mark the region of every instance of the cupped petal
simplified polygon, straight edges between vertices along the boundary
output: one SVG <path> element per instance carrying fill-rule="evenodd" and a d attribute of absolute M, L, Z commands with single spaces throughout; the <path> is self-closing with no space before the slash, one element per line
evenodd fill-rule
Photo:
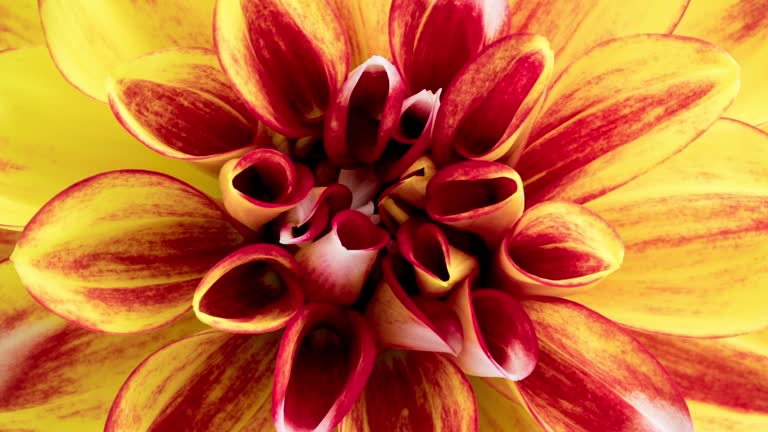
<path fill-rule="evenodd" d="M 519 380 L 529 376 L 536 366 L 539 353 L 539 349 L 533 324 L 520 303 L 510 295 L 500 290 L 492 289 L 484 289 L 470 290 L 470 280 L 466 279 L 451 295 L 448 300 L 461 320 L 464 336 L 463 346 L 457 357 L 457 363 L 465 373 L 476 376 Z"/>
<path fill-rule="evenodd" d="M 350 52 L 350 65 L 359 65 L 372 56 L 379 55 L 391 60 L 388 30 L 388 15 L 392 0 L 380 0 L 376 1 L 362 0 L 330 0 L 336 11 L 348 37 Z"/>
<path fill-rule="evenodd" d="M 455 355 L 462 349 L 463 332 L 460 320 L 449 304 L 436 299 L 418 296 L 410 296 L 403 285 L 415 290 L 416 280 L 411 268 L 401 257 L 389 255 L 382 260 L 383 277 L 366 309 L 366 317 L 370 322 L 378 342 L 382 346 L 409 350 L 447 353 Z"/>
<path fill-rule="evenodd" d="M 544 95 L 550 81 L 554 59 L 546 38 L 533 34 L 515 34 L 497 41 L 485 49 L 459 72 L 454 80 L 445 91 L 436 121 L 432 145 L 435 161 L 441 166 L 461 157 L 476 160 L 498 160 L 505 163 L 514 162 L 520 154 L 543 101 Z"/>
<path fill-rule="evenodd" d="M 46 49 L 41 47 L 14 50 L 0 53 L 0 95 L 0 140 L 2 147 L 0 164 L 0 226 L 22 228 L 46 201 L 71 184 L 93 175 L 110 170 L 134 168 L 170 173 L 211 195 L 219 194 L 214 179 L 183 162 L 170 160 L 150 151 L 130 136 L 115 120 L 108 107 L 76 91 L 61 76 L 52 63 Z"/>
<path fill-rule="evenodd" d="M 351 305 L 357 300 L 381 249 L 388 245 L 390 238 L 387 232 L 373 223 L 367 215 L 354 210 L 345 210 L 336 214 L 332 222 L 331 231 L 321 238 L 301 248 L 296 254 L 296 259 L 306 272 L 307 276 L 305 291 L 308 299 L 317 302 L 327 302 L 345 305 Z"/>
<path fill-rule="evenodd" d="M 107 93 L 109 104 L 116 117 L 126 129 L 149 148 L 167 157 L 195 162 L 217 169 L 226 161 L 239 156 L 254 148 L 258 130 L 258 123 L 240 100 L 221 70 L 215 52 L 209 49 L 193 48 L 178 48 L 165 50 L 148 54 L 119 67 L 112 73 L 107 83 Z"/>
<path fill-rule="evenodd" d="M 135 369 L 117 394 L 104 427 L 104 432 L 151 430 L 177 430 L 181 427 L 201 430 L 240 431 L 261 431 L 273 429 L 270 413 L 270 395 L 275 361 L 280 340 L 279 335 L 236 335 L 212 331 L 208 331 L 187 337 L 166 346 L 152 354 Z"/>
<path fill-rule="evenodd" d="M 457 366 L 447 357 L 432 353 L 390 350 L 380 355 L 376 362 L 362 395 L 340 426 L 340 432 L 387 432 L 395 430 L 427 432 L 432 431 L 478 431 L 478 412 L 472 388 L 467 378 Z"/>
<path fill-rule="evenodd" d="M 516 166 L 525 183 L 528 206 L 552 198 L 582 203 L 600 196 L 630 181 L 677 153 L 712 125 L 731 103 L 739 88 L 739 66 L 725 51 L 704 41 L 669 35 L 637 35 L 607 42 L 591 50 L 568 67 L 553 85 L 519 162 Z"/>
<path fill-rule="evenodd" d="M 693 0 L 675 30 L 676 34 L 700 38 L 711 42 L 729 52 L 741 66 L 741 89 L 732 106 L 726 111 L 726 115 L 749 123 L 768 122 L 768 113 L 765 108 L 765 101 L 768 97 L 768 84 L 765 79 L 768 52 L 765 48 L 768 37 L 768 6 L 765 2 L 752 0 L 725 0 L 719 1 Z"/>
<path fill-rule="evenodd" d="M 509 9 L 506 0 L 490 0 L 486 1 L 470 0 L 393 0 L 389 17 L 389 32 L 391 51 L 396 64 L 406 80 L 413 94 L 425 88 L 434 92 L 441 88 L 446 88 L 460 69 L 487 44 L 491 42 L 504 30 L 509 19 Z"/>
<path fill-rule="evenodd" d="M 277 359 L 272 397 L 272 412 L 277 431 L 330 431 L 339 424 L 357 401 L 373 368 L 376 352 L 376 342 L 370 327 L 362 316 L 355 312 L 335 305 L 310 304 L 289 325 L 284 333 Z"/>
<path fill-rule="evenodd" d="M 532 374 L 524 380 L 511 384 L 517 386 L 525 403 L 545 431 L 566 430 L 576 432 L 609 431 L 693 432 L 693 428 L 686 403 L 672 379 L 654 357 L 646 351 L 640 343 L 611 321 L 580 305 L 566 300 L 542 297 L 538 299 L 524 300 L 522 304 L 536 327 L 540 350 L 538 364 Z"/>
<path fill-rule="evenodd" d="M 39 0 L 40 17 L 51 56 L 65 78 L 84 93 L 102 101 L 106 101 L 106 81 L 116 67 L 142 55 L 164 48 L 190 46 L 213 47 L 211 28 L 215 0 L 204 0 L 192 2 L 177 0 L 158 2 L 151 0 L 110 0 L 94 3 L 87 0 Z"/>
<path fill-rule="evenodd" d="M 202 279 L 197 287 L 193 301 L 193 307 L 196 315 L 203 322 L 218 330 L 234 333 L 265 333 L 284 327 L 303 305 L 303 281 L 301 269 L 295 259 L 289 253 L 278 247 L 270 244 L 257 244 L 247 246 L 231 254 L 213 266 Z"/>
<path fill-rule="evenodd" d="M 469 380 L 472 385 L 477 405 L 479 420 L 479 430 L 486 432 L 542 432 L 541 428 L 531 414 L 523 405 L 516 403 L 505 397 L 482 379 L 469 376 Z"/>
<path fill-rule="evenodd" d="M 5 229 L 0 228 L 0 262 L 7 260 L 10 256 L 15 246 L 16 242 L 20 236 L 22 232 Z"/>
<path fill-rule="evenodd" d="M 768 327 L 768 302 L 762 301 L 768 292 L 768 263 L 764 258 L 768 253 L 768 198 L 768 134 L 752 127 L 732 120 L 721 120 L 681 153 L 638 179 L 586 205 L 613 225 L 625 242 L 625 256 L 622 268 L 591 290 L 571 298 L 626 326 L 662 333 L 705 337 L 734 335 Z"/>
<path fill-rule="evenodd" d="M 0 52 L 7 50 L 31 46 L 40 46 L 45 44 L 44 36 L 40 25 L 37 4 L 37 0 L 0 0 Z M 386 25 L 382 29 L 386 34 Z"/>
<path fill-rule="evenodd" d="M 665 366 L 687 400 L 696 432 L 724 432 L 768 430 L 768 400 L 765 396 L 768 392 L 768 328 L 752 334 L 723 339 L 697 339 L 636 332 L 632 334 Z"/>
<path fill-rule="evenodd" d="M 344 169 L 340 170 L 338 177 L 338 183 L 347 187 L 353 193 L 353 200 L 351 206 L 352 209 L 357 209 L 366 205 L 371 202 L 382 185 L 382 180 L 376 174 L 372 168 L 358 168 L 360 169 L 348 170 Z"/>
<path fill-rule="evenodd" d="M 243 241 L 243 237 L 215 202 L 187 184 L 162 174 L 147 171 L 125 170 L 105 173 L 79 182 L 62 192 L 46 204 L 27 225 L 11 257 L 24 285 L 35 299 L 56 314 L 76 324 L 93 330 L 114 333 L 129 333 L 147 331 L 160 327 L 180 317 L 190 309 L 192 296 L 199 280 L 211 266 L 235 249 Z"/>
<path fill-rule="evenodd" d="M 513 293 L 525 295 L 540 295 L 563 296 L 574 294 L 595 285 L 620 268 L 624 254 L 624 246 L 617 232 L 596 213 L 580 205 L 563 201 L 545 201 L 526 210 L 517 222 L 514 228 L 505 238 L 496 254 L 495 268 L 497 285 Z"/>
<path fill-rule="evenodd" d="M 334 216 L 341 211 L 350 208 L 352 201 L 352 193 L 346 186 L 339 184 L 333 184 L 327 187 L 314 187 L 303 201 L 293 208 L 286 212 L 280 221 L 280 244 L 303 244 L 313 241 L 320 236 L 326 233 Z"/>
<path fill-rule="evenodd" d="M 297 0 L 218 0 L 216 5 L 214 35 L 221 65 L 244 100 L 257 116 L 273 130 L 292 138 L 317 135 L 321 132 L 323 114 L 346 78 L 349 65 L 349 48 L 346 34 L 337 14 L 327 0 L 308 2 Z"/>
<path fill-rule="evenodd" d="M 403 101 L 406 96 L 406 90 L 397 70 L 388 60 L 379 56 L 373 56 L 351 72 L 349 77 L 335 96 L 326 113 L 323 131 L 323 145 L 328 157 L 334 164 L 347 169 L 369 165 L 379 160 L 397 126 Z"/>
<path fill-rule="evenodd" d="M 304 164 L 295 163 L 287 156 L 276 150 L 265 148 L 259 148 L 248 153 L 237 159 L 233 159 L 224 164 L 219 174 L 219 183 L 225 207 L 230 215 L 252 230 L 257 230 L 266 223 L 276 218 L 284 212 L 296 206 L 307 197 L 313 185 L 313 174 Z"/>
<path fill-rule="evenodd" d="M 524 193 L 521 178 L 514 169 L 499 163 L 483 161 L 464 161 L 441 169 L 427 184 L 426 211 L 432 219 L 450 226 L 475 233 L 482 237 L 492 249 L 498 246 L 506 233 L 511 230 L 523 211 L 524 205 Z"/>

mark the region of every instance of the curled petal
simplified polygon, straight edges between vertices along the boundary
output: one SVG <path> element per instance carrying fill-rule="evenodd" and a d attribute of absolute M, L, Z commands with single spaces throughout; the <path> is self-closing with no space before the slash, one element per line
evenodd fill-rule
<path fill-rule="evenodd" d="M 39 211 L 26 227 L 11 258 L 24 284 L 35 299 L 56 314 L 81 326 L 103 332 L 126 333 L 146 331 L 158 328 L 180 317 L 189 309 L 195 286 L 206 271 L 240 244 L 243 238 L 216 203 L 187 184 L 159 173 L 125 170 L 101 174 L 77 183 L 56 196 Z"/>
<path fill-rule="evenodd" d="M 366 310 L 366 316 L 371 324 L 378 342 L 384 346 L 409 350 L 439 352 L 455 355 L 461 350 L 463 335 L 461 323 L 450 305 L 432 298 L 415 296 L 411 298 L 404 288 L 402 279 L 414 279 L 411 284 L 415 285 L 415 275 L 407 274 L 408 267 L 401 259 L 388 255 L 382 261 L 383 279 L 378 286 Z"/>
<path fill-rule="evenodd" d="M 327 1 L 307 2 L 296 0 L 219 0 L 216 7 L 214 33 L 218 53 L 223 68 L 244 100 L 259 118 L 272 129 L 288 137 L 299 138 L 320 133 L 323 114 L 347 75 L 349 56 L 347 37 L 336 13 Z"/>
<path fill-rule="evenodd" d="M 387 351 L 378 358 L 361 397 L 340 426 L 340 432 L 352 432 L 361 431 L 382 432 L 394 430 L 402 430 L 426 432 L 453 431 L 477 432 L 478 414 L 472 387 L 464 374 L 449 358 L 432 353 L 426 353 L 402 351 Z"/>
<path fill-rule="evenodd" d="M 582 203 L 598 197 L 630 181 L 680 151 L 715 122 L 731 103 L 739 89 L 739 65 L 722 49 L 699 40 L 669 35 L 638 35 L 610 41 L 597 46 L 567 68 L 553 85 L 517 166 L 525 184 L 528 205 L 555 198 Z"/>
<path fill-rule="evenodd" d="M 231 254 L 215 265 L 201 280 L 194 295 L 193 306 L 196 315 L 202 322 L 222 331 L 236 333 L 264 333 L 281 328 L 294 316 L 303 304 L 302 275 L 299 265 L 289 253 L 276 246 L 268 244 L 257 244 L 247 246 Z"/>
<path fill-rule="evenodd" d="M 393 0 L 389 17 L 389 33 L 391 50 L 396 64 L 409 85 L 411 92 L 415 93 L 423 89 L 434 91 L 447 87 L 462 66 L 475 56 L 488 43 L 492 42 L 506 27 L 509 16 L 507 0 L 480 1 L 476 0 Z"/>
<path fill-rule="evenodd" d="M 401 176 L 399 181 L 382 192 L 379 196 L 378 209 L 382 222 L 392 231 L 396 232 L 400 224 L 413 217 L 425 217 L 424 208 L 426 204 L 426 191 L 429 180 L 433 177 L 436 171 L 435 165 L 428 156 L 422 156 L 415 161 Z"/>
<path fill-rule="evenodd" d="M 379 159 L 397 126 L 402 103 L 405 96 L 405 89 L 397 69 L 383 57 L 373 56 L 354 70 L 338 92 L 325 117 L 324 137 L 323 144 L 328 158 L 335 164 L 344 168 L 351 168 L 372 164 Z"/>
<path fill-rule="evenodd" d="M 380 55 L 388 57 L 390 50 L 389 39 L 387 30 L 388 16 L 392 0 L 371 1 L 367 0 L 330 0 L 336 11 L 348 37 L 350 49 L 350 64 L 355 65 L 362 64 L 367 59 L 374 55 Z"/>
<path fill-rule="evenodd" d="M 14 231 L 0 228 L 0 262 L 7 260 L 10 256 L 15 246 L 16 241 L 17 241 L 21 234 L 19 231 Z"/>
<path fill-rule="evenodd" d="M 466 373 L 475 376 L 504 378 L 512 380 L 519 380 L 529 376 L 536 366 L 539 351 L 534 326 L 520 304 L 510 295 L 502 291 L 494 289 L 470 290 L 470 279 L 467 279 L 452 293 L 448 300 L 461 320 L 464 336 L 463 346 L 457 357 L 457 363 Z"/>
<path fill-rule="evenodd" d="M 512 231 L 506 235 L 496 255 L 496 270 L 500 287 L 525 295 L 544 295 L 563 296 L 582 291 L 596 284 L 619 268 L 623 260 L 624 246 L 617 232 L 597 214 L 577 204 L 557 201 L 548 201 L 532 207 L 523 213 Z"/>
<path fill-rule="evenodd" d="M 338 183 L 349 188 L 353 195 L 353 200 L 351 206 L 352 209 L 357 209 L 366 205 L 373 199 L 381 186 L 381 180 L 376 174 L 374 170 L 369 168 L 359 168 L 361 169 L 350 170 L 342 169 L 339 174 L 338 179 Z"/>
<path fill-rule="evenodd" d="M 283 336 L 278 355 L 272 397 L 272 412 L 276 428 L 279 432 L 297 430 L 330 431 L 340 422 L 353 406 L 361 394 L 372 369 L 376 355 L 376 343 L 373 334 L 364 318 L 356 312 L 333 305 L 323 304 L 309 304 L 288 326 Z"/>
<path fill-rule="evenodd" d="M 521 215 L 524 207 L 524 195 L 522 181 L 516 171 L 508 166 L 493 162 L 479 161 L 467 161 L 448 166 L 439 171 L 429 182 L 427 189 L 426 211 L 433 220 L 480 235 L 491 248 L 495 248 Z"/>
<path fill-rule="evenodd" d="M 327 187 L 316 187 L 312 189 L 305 199 L 295 207 L 286 212 L 281 220 L 280 231 L 280 244 L 301 244 L 311 242 L 326 232 L 334 216 L 342 210 L 348 209 L 352 202 L 352 194 L 348 188 L 340 184 L 333 184 Z"/>
<path fill-rule="evenodd" d="M 115 115 L 125 128 L 151 149 L 165 156 L 195 162 L 218 169 L 225 161 L 242 155 L 251 149 L 257 133 L 257 123 L 231 87 L 226 77 L 221 70 L 215 52 L 207 49 L 186 48 L 166 50 L 143 56 L 116 69 L 107 83 L 107 92 L 109 103 Z"/>
<path fill-rule="evenodd" d="M 290 158 L 275 150 L 262 148 L 251 151 L 240 158 L 231 160 L 223 166 L 219 175 L 219 181 L 224 204 L 229 214 L 252 230 L 256 230 L 282 213 L 298 205 L 309 193 L 313 184 L 312 172 L 304 165 L 292 162 Z"/>
<path fill-rule="evenodd" d="M 534 121 L 543 101 L 544 94 L 550 81 L 554 61 L 552 52 L 546 39 L 538 35 L 528 34 L 518 34 L 506 37 L 487 47 L 464 68 L 446 90 L 437 116 L 432 146 L 435 159 L 438 165 L 445 165 L 460 156 L 467 159 L 507 162 L 514 162 L 522 150 Z"/>
<path fill-rule="evenodd" d="M 0 0 L 0 52 L 23 47 L 44 45 L 45 41 L 40 24 L 38 10 L 36 1 L 32 0 L 19 1 L 17 0 Z M 384 33 L 386 33 L 386 24 L 383 28 Z"/>
<path fill-rule="evenodd" d="M 296 255 L 296 259 L 304 268 L 307 273 L 307 282 L 304 289 L 310 301 L 329 302 L 350 305 L 356 301 L 381 249 L 385 247 L 390 239 L 388 233 L 383 229 L 373 224 L 367 216 L 355 210 L 343 210 L 333 218 L 331 231 L 323 237 L 303 247 Z"/>

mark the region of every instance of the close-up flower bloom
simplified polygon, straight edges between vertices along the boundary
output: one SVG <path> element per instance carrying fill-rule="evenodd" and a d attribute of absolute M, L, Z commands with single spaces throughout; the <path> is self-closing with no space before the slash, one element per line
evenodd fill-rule
<path fill-rule="evenodd" d="M 768 430 L 768 77 L 768 1 L 764 0 L 558 0 L 0 0 L 0 431 L 379 431 L 758 432 Z"/>

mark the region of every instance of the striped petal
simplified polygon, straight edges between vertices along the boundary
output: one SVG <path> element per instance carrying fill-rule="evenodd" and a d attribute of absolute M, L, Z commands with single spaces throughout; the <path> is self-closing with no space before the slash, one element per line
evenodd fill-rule
<path fill-rule="evenodd" d="M 10 261 L 0 262 L 0 430 L 45 432 L 54 431 L 101 431 L 116 392 L 138 363 L 157 349 L 172 341 L 201 330 L 205 327 L 190 314 L 175 324 L 148 334 L 127 336 L 103 335 L 72 325 L 48 312 L 34 301 L 25 291 Z"/>
<path fill-rule="evenodd" d="M 702 41 L 668 35 L 638 35 L 604 43 L 590 51 L 566 69 L 552 87 L 520 161 L 516 166 L 525 182 L 528 205 L 554 198 L 582 203 L 606 193 L 630 181 L 681 150 L 715 122 L 732 101 L 739 89 L 739 66 L 728 54 L 716 47 Z"/>
<path fill-rule="evenodd" d="M 224 164 L 219 174 L 219 182 L 224 205 L 230 215 L 252 230 L 257 230 L 266 223 L 276 218 L 282 213 L 296 206 L 307 197 L 313 185 L 312 172 L 305 166 L 294 162 L 287 156 L 275 150 L 263 148 L 251 151 L 238 159 L 233 159 Z"/>
<path fill-rule="evenodd" d="M 765 108 L 765 101 L 768 97 L 768 84 L 765 79 L 766 64 L 768 64 L 768 52 L 765 48 L 768 37 L 768 4 L 758 0 L 692 0 L 675 32 L 677 34 L 700 38 L 711 42 L 729 52 L 741 66 L 741 90 L 733 105 L 726 111 L 726 115 L 751 123 L 768 121 L 768 113 Z"/>
<path fill-rule="evenodd" d="M 218 0 L 215 14 L 214 33 L 219 57 L 223 68 L 245 101 L 258 117 L 272 129 L 289 137 L 298 138 L 321 133 L 323 113 L 346 78 L 350 53 L 344 28 L 332 7 L 327 1 L 305 2 L 298 0 Z"/>
<path fill-rule="evenodd" d="M 563 201 L 546 201 L 525 211 L 512 230 L 505 238 L 496 255 L 496 268 L 498 285 L 511 292 L 526 295 L 543 295 L 562 296 L 574 294 L 595 285 L 620 267 L 624 254 L 624 246 L 617 232 L 597 214 L 579 205 Z"/>
<path fill-rule="evenodd" d="M 35 299 L 56 314 L 83 327 L 111 333 L 127 333 L 147 331 L 160 327 L 178 318 L 190 309 L 192 296 L 199 280 L 210 267 L 237 247 L 244 239 L 214 201 L 185 183 L 159 173 L 125 170 L 101 174 L 75 184 L 58 195 L 43 207 L 26 227 L 11 258 L 24 284 Z"/>
<path fill-rule="evenodd" d="M 477 431 L 478 415 L 472 387 L 460 369 L 447 357 L 435 354 L 404 351 L 387 351 L 378 358 L 361 398 L 340 425 L 340 432 L 365 432 L 414 431 L 424 432 L 435 431 Z"/>
<path fill-rule="evenodd" d="M 278 247 L 270 244 L 257 244 L 247 246 L 231 254 L 215 265 L 203 278 L 197 287 L 193 301 L 194 312 L 201 321 L 221 331 L 236 333 L 264 333 L 282 328 L 296 314 L 303 304 L 303 282 L 299 265 L 289 253 Z"/>
<path fill-rule="evenodd" d="M 165 50 L 146 55 L 117 68 L 107 83 L 107 92 L 109 103 L 115 115 L 124 127 L 149 148 L 165 156 L 195 162 L 217 169 L 227 160 L 240 156 L 253 148 L 252 144 L 257 136 L 257 124 L 232 88 L 221 70 L 215 52 L 207 49 L 186 48 Z"/>
<path fill-rule="evenodd" d="M 732 432 L 768 430 L 768 337 L 768 329 L 756 333 L 726 339 L 696 339 L 635 332 L 634 336 L 663 364 L 680 388 L 687 401 L 696 431 L 707 432 Z"/>
<path fill-rule="evenodd" d="M 506 232 L 510 231 L 524 210 L 524 195 L 522 181 L 516 171 L 508 166 L 493 162 L 479 161 L 467 161 L 448 166 L 440 170 L 429 182 L 427 189 L 426 211 L 433 220 L 457 228 L 466 230 L 480 235 L 492 249 L 498 246 Z"/>
<path fill-rule="evenodd" d="M 372 56 L 377 55 L 390 59 L 390 47 L 387 29 L 388 23 L 388 15 L 392 0 L 379 0 L 374 2 L 366 0 L 330 0 L 342 23 L 349 40 L 350 56 L 350 64 L 359 65 Z"/>
<path fill-rule="evenodd" d="M 7 260 L 10 256 L 21 233 L 18 231 L 14 231 L 0 228 L 0 262 Z"/>
<path fill-rule="evenodd" d="M 764 221 L 768 218 L 768 162 L 766 158 L 768 135 L 750 126 L 731 120 L 721 120 L 681 153 L 638 179 L 587 205 L 617 229 L 625 244 L 625 256 L 622 268 L 593 289 L 573 297 L 577 301 L 624 325 L 661 333 L 706 337 L 732 335 L 753 331 L 768 326 L 768 302 L 764 301 L 768 292 L 768 263 L 763 259 L 768 253 L 768 227 Z"/>
<path fill-rule="evenodd" d="M 357 300 L 381 249 L 387 245 L 390 239 L 389 234 L 383 229 L 377 226 L 364 214 L 354 210 L 345 210 L 340 212 L 333 218 L 331 230 L 327 235 L 301 248 L 295 258 L 307 273 L 306 294 L 309 300 L 317 302 L 328 302 L 346 305 L 351 305 Z"/>
<path fill-rule="evenodd" d="M 42 205 L 57 193 L 73 183 L 101 172 L 119 169 L 136 168 L 170 173 L 209 194 L 218 194 L 215 180 L 196 169 L 178 161 L 173 161 L 153 153 L 130 136 L 115 120 L 108 107 L 76 91 L 64 80 L 51 62 L 48 52 L 44 47 L 14 50 L 0 53 L 0 95 L 0 140 L 3 144 L 0 162 L 0 225 L 21 229 Z"/>
<path fill-rule="evenodd" d="M 279 432 L 290 431 L 331 431 L 352 408 L 359 397 L 372 370 L 376 354 L 375 339 L 367 323 L 358 313 L 333 305 L 310 304 L 306 307 L 295 320 L 290 323 L 284 334 L 278 355 L 272 397 L 272 411 L 276 427 Z"/>
<path fill-rule="evenodd" d="M 215 431 L 263 431 L 272 429 L 269 399 L 275 360 L 280 338 L 276 335 L 238 335 L 209 331 L 190 336 L 166 346 L 152 354 L 136 368 L 117 394 L 106 422 L 104 432 L 161 430 L 177 430 L 181 427 Z"/>
<path fill-rule="evenodd" d="M 440 165 L 445 165 L 460 156 L 467 159 L 507 162 L 516 160 L 522 150 L 533 122 L 543 102 L 544 93 L 550 81 L 554 59 L 546 38 L 531 34 L 519 34 L 506 37 L 489 46 L 461 70 L 445 91 L 436 121 L 432 145 L 435 161 Z"/>
<path fill-rule="evenodd" d="M 693 428 L 686 403 L 673 381 L 659 363 L 640 344 L 617 325 L 587 308 L 566 300 L 550 298 L 523 301 L 523 305 L 534 323 L 539 341 L 540 353 L 537 367 L 530 376 L 516 384 L 528 408 L 545 431 L 567 430 L 572 432 L 617 431 L 693 432 Z"/>
<path fill-rule="evenodd" d="M 211 24 L 214 4 L 213 0 L 204 0 L 192 2 L 177 0 L 158 2 L 151 0 L 111 0 L 101 1 L 96 4 L 87 0 L 39 0 L 40 15 L 49 49 L 56 65 L 67 80 L 86 94 L 102 101 L 106 101 L 106 80 L 118 66 L 147 53 L 165 48 L 188 46 L 212 47 Z"/>
<path fill-rule="evenodd" d="M 393 0 L 389 17 L 389 33 L 391 50 L 396 64 L 406 80 L 413 94 L 425 88 L 434 92 L 441 88 L 446 88 L 460 69 L 488 43 L 492 42 L 503 30 L 509 18 L 507 0 L 492 0 L 488 1 L 468 0 L 451 1 L 447 0 Z M 444 30 L 451 29 L 450 33 Z"/>
<path fill-rule="evenodd" d="M 349 208 L 352 202 L 352 193 L 346 186 L 339 184 L 333 184 L 327 187 L 316 187 L 312 189 L 305 199 L 295 207 L 286 212 L 280 221 L 280 244 L 301 244 L 308 243 L 325 234 L 330 227 L 330 223 L 335 215 L 341 211 Z"/>
<path fill-rule="evenodd" d="M 432 298 L 419 296 L 410 297 L 406 290 L 415 291 L 416 280 L 411 267 L 401 258 L 389 254 L 382 261 L 383 277 L 366 309 L 366 316 L 371 324 L 378 343 L 383 346 L 410 350 L 448 353 L 455 356 L 462 348 L 463 331 L 459 318 L 448 304 Z"/>
<path fill-rule="evenodd" d="M 469 376 L 477 403 L 479 422 L 479 430 L 486 432 L 542 432 L 541 428 L 528 410 L 522 405 L 509 400 L 482 379 Z"/>
<path fill-rule="evenodd" d="M 352 71 L 328 108 L 325 120 L 323 143 L 328 158 L 335 164 L 344 168 L 354 168 L 372 164 L 380 158 L 397 126 L 406 90 L 397 69 L 383 57 L 373 56 Z"/>
<path fill-rule="evenodd" d="M 0 52 L 7 50 L 31 46 L 39 46 L 44 45 L 45 41 L 39 21 L 39 17 L 36 0 L 0 0 Z M 382 29 L 386 33 L 386 26 Z"/>
<path fill-rule="evenodd" d="M 448 300 L 461 320 L 464 336 L 463 346 L 457 357 L 457 364 L 468 374 L 476 376 L 505 378 L 511 380 L 519 380 L 529 376 L 536 366 L 539 350 L 533 324 L 519 302 L 503 291 L 492 289 L 470 290 L 470 280 L 465 280 L 463 284 L 451 294 Z"/>

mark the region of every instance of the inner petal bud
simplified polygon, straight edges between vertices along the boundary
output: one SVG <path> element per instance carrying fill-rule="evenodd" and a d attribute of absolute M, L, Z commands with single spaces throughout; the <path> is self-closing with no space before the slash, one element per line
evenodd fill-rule
<path fill-rule="evenodd" d="M 291 210 L 287 211 L 281 219 L 279 243 L 286 244 L 300 244 L 307 243 L 326 233 L 334 216 L 340 211 L 350 207 L 352 200 L 352 194 L 348 188 L 340 184 L 334 184 L 328 187 L 315 187 L 304 200 Z"/>

